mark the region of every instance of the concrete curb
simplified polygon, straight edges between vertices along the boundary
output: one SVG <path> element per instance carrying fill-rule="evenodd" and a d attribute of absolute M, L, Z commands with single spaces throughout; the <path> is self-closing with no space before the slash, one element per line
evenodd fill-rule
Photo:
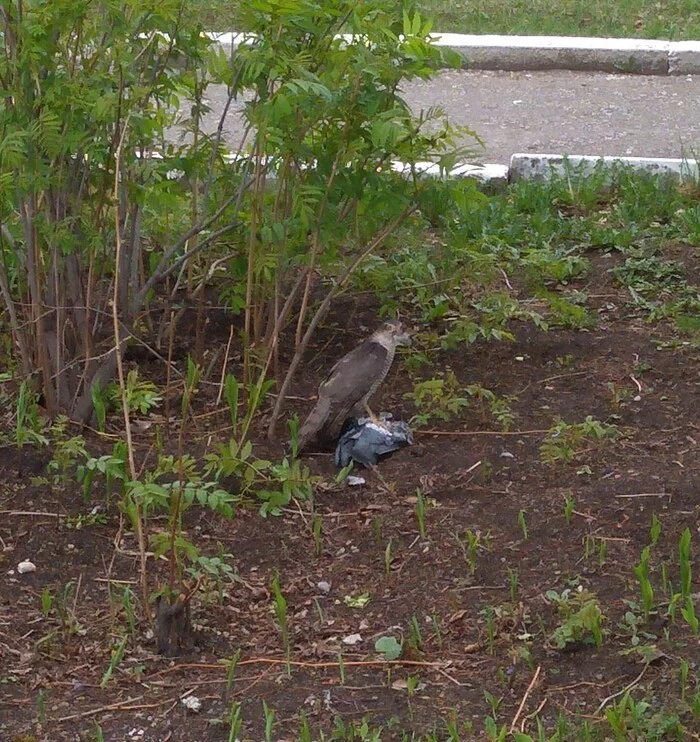
<path fill-rule="evenodd" d="M 509 184 L 521 181 L 531 181 L 546 182 L 555 177 L 588 177 L 595 172 L 602 173 L 604 180 L 608 180 L 622 168 L 630 169 L 633 173 L 666 177 L 678 182 L 700 183 L 700 161 L 689 159 L 651 158 L 575 155 L 516 153 L 511 156 L 509 165 L 460 163 L 448 171 L 443 171 L 437 164 L 430 162 L 417 162 L 415 166 L 417 174 L 429 177 L 450 179 L 473 178 L 483 190 L 490 193 L 503 191 Z M 391 169 L 406 176 L 411 173 L 411 165 L 400 162 L 391 162 Z M 242 158 L 238 155 L 231 153 L 225 156 L 226 162 L 233 163 Z M 173 179 L 182 178 L 182 171 L 174 169 L 166 176 Z M 163 156 L 159 153 L 152 153 L 146 157 L 163 160 Z M 271 172 L 268 177 L 275 179 L 275 173 Z"/>
<path fill-rule="evenodd" d="M 572 155 L 566 156 L 554 154 L 518 154 L 511 156 L 509 171 L 509 183 L 521 180 L 547 180 L 555 176 L 564 176 L 569 173 L 579 176 L 589 176 L 597 169 L 605 171 L 609 175 L 621 167 L 628 168 L 639 174 L 668 176 L 681 182 L 690 181 L 697 181 L 700 175 L 700 167 L 697 161 L 686 158 L 681 159 L 599 156 Z"/>
<path fill-rule="evenodd" d="M 526 180 L 545 182 L 555 177 L 562 177 L 568 175 L 589 176 L 595 171 L 601 171 L 605 177 L 611 178 L 615 171 L 621 168 L 627 168 L 638 174 L 667 176 L 679 182 L 695 182 L 700 180 L 700 165 L 696 160 L 686 159 L 622 157 L 604 156 L 516 153 L 511 156 L 510 165 L 489 164 L 479 165 L 461 164 L 447 172 L 441 172 L 439 166 L 433 163 L 423 162 L 415 164 L 418 173 L 432 177 L 460 178 L 464 177 L 473 178 L 490 190 L 501 190 L 510 183 Z M 391 168 L 397 172 L 406 173 L 410 172 L 410 166 L 396 161 Z"/>
<path fill-rule="evenodd" d="M 700 41 L 680 41 L 583 37 L 480 35 L 445 33 L 430 34 L 436 45 L 453 49 L 464 57 L 464 68 L 498 70 L 551 70 L 556 69 L 654 75 L 671 75 L 700 74 Z M 213 32 L 208 35 L 222 46 L 228 54 L 246 39 L 244 35 L 236 32 L 222 33 Z"/>

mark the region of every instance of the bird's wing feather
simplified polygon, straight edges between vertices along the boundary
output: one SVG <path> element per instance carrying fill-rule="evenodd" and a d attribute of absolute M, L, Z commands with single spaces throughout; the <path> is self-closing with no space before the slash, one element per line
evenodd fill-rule
<path fill-rule="evenodd" d="M 382 344 L 367 340 L 343 358 L 335 365 L 326 381 L 319 387 L 319 399 L 328 399 L 330 403 L 328 420 L 324 428 L 324 435 L 330 438 L 336 437 L 344 421 L 367 396 L 384 372 L 388 351 Z"/>
<path fill-rule="evenodd" d="M 324 396 L 330 397 L 334 404 L 349 404 L 353 406 L 363 400 L 377 380 L 383 374 L 388 352 L 384 346 L 373 341 L 367 340 L 337 362 L 326 379 L 319 388 L 319 397 Z"/>
<path fill-rule="evenodd" d="M 344 421 L 369 393 L 377 380 L 383 374 L 388 352 L 384 346 L 368 339 L 341 359 L 334 365 L 325 381 L 320 385 L 318 402 L 301 428 L 299 434 L 300 450 L 315 437 L 333 439 L 337 437 Z"/>

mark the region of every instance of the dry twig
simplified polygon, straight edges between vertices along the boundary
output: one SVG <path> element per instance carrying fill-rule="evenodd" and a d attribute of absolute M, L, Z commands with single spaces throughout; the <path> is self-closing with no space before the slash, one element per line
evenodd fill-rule
<path fill-rule="evenodd" d="M 530 694 L 536 683 L 541 671 L 541 665 L 539 665 L 536 670 L 531 681 L 524 694 L 520 704 L 511 724 L 509 732 L 512 734 L 515 730 L 520 717 Z"/>

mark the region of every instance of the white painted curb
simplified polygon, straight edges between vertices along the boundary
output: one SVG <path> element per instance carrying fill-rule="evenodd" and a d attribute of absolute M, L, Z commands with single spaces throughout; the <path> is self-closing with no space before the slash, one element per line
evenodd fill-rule
<path fill-rule="evenodd" d="M 591 174 L 597 169 L 612 172 L 621 166 L 630 169 L 636 173 L 645 174 L 670 176 L 680 181 L 697 181 L 700 175 L 700 169 L 698 161 L 687 158 L 680 159 L 573 155 L 565 156 L 558 154 L 523 154 L 517 153 L 511 156 L 509 171 L 509 181 L 526 180 L 549 180 L 553 175 L 562 176 L 569 174 L 578 176 Z"/>
<path fill-rule="evenodd" d="M 563 177 L 570 175 L 578 177 L 591 175 L 596 171 L 602 171 L 605 176 L 610 177 L 622 167 L 639 174 L 667 176 L 680 182 L 696 182 L 700 180 L 700 165 L 697 161 L 690 159 L 623 157 L 606 156 L 516 153 L 512 155 L 508 166 L 496 164 L 473 165 L 464 163 L 446 172 L 442 171 L 436 164 L 427 162 L 416 163 L 416 172 L 429 177 L 459 178 L 464 177 L 474 178 L 483 184 L 495 189 L 503 188 L 510 183 L 525 180 L 548 181 L 554 176 Z M 406 174 L 410 173 L 410 165 L 395 161 L 391 166 L 394 171 Z"/>
<path fill-rule="evenodd" d="M 433 178 L 455 179 L 460 178 L 472 178 L 490 190 L 502 190 L 510 183 L 526 180 L 545 182 L 555 177 L 585 177 L 601 170 L 606 177 L 610 177 L 622 167 L 639 174 L 665 176 L 682 183 L 687 182 L 700 183 L 700 161 L 687 158 L 681 159 L 549 154 L 516 153 L 511 156 L 509 165 L 460 163 L 448 171 L 431 162 L 417 162 L 414 167 L 417 174 Z M 395 161 L 390 164 L 393 171 L 408 176 L 412 171 L 411 164 Z M 237 154 L 229 153 L 223 157 L 229 164 L 246 158 Z M 182 177 L 182 171 L 173 170 L 166 174 L 168 178 L 176 179 Z M 154 152 L 146 157 L 163 160 L 162 154 Z M 276 176 L 274 169 L 267 176 L 274 181 Z"/>
<path fill-rule="evenodd" d="M 465 57 L 464 68 L 502 70 L 546 70 L 557 69 L 662 75 L 700 74 L 700 41 L 680 41 L 586 37 L 485 35 L 435 33 L 430 35 L 436 45 L 453 49 Z M 211 32 L 208 36 L 223 46 L 227 54 L 252 37 L 237 32 L 221 33 Z"/>

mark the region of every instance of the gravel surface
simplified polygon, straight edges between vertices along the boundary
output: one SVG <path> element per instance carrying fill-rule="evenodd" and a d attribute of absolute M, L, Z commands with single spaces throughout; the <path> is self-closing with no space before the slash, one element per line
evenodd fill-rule
<path fill-rule="evenodd" d="M 486 148 L 474 157 L 474 161 L 507 164 L 512 153 L 520 152 L 677 158 L 700 151 L 700 76 L 648 76 L 562 71 L 534 72 L 444 71 L 431 82 L 413 82 L 405 86 L 405 96 L 415 111 L 437 105 L 443 106 L 454 124 L 467 125 L 483 138 Z M 225 122 L 226 138 L 231 148 L 235 148 L 243 129 L 239 102 L 235 102 Z M 225 102 L 225 88 L 212 86 L 208 92 L 212 111 L 206 119 L 207 130 L 214 131 Z"/>

